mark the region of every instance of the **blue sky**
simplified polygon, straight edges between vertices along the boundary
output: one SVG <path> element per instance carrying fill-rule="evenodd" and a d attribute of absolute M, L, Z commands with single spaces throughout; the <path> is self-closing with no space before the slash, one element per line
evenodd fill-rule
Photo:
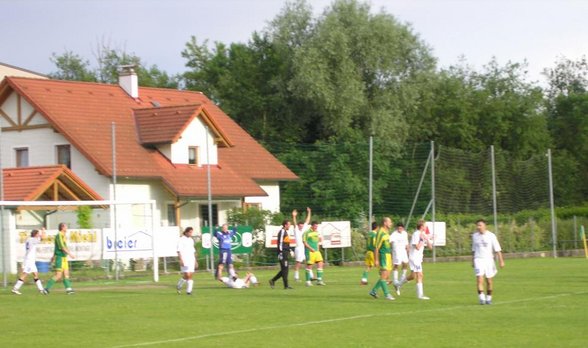
<path fill-rule="evenodd" d="M 254 30 L 261 31 L 283 8 L 285 0 L 81 0 L 0 0 L 1 26 L 0 45 L 0 61 L 42 73 L 54 72 L 54 66 L 49 59 L 52 53 L 60 54 L 69 49 L 92 61 L 99 42 L 107 42 L 112 47 L 122 48 L 137 55 L 150 65 L 154 64 L 171 74 L 184 71 L 184 60 L 180 54 L 191 35 L 195 35 L 199 41 L 246 42 Z M 542 80 L 541 71 L 547 67 L 553 67 L 556 59 L 563 56 L 574 60 L 588 54 L 588 27 L 585 23 L 588 12 L 588 1 L 576 0 L 370 0 L 373 12 L 381 9 L 393 15 L 402 22 L 409 23 L 413 29 L 432 49 L 441 67 L 453 64 L 462 56 L 475 68 L 479 68 L 495 57 L 501 65 L 509 61 L 520 62 L 528 60 L 530 80 Z M 332 2 L 328 0 L 309 1 L 318 15 Z"/>

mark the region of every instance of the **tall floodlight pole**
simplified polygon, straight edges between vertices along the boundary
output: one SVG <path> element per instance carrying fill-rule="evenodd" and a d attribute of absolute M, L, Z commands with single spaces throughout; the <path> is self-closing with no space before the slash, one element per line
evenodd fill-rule
<path fill-rule="evenodd" d="M 371 229 L 373 209 L 372 203 L 373 201 L 373 136 L 369 136 L 369 160 L 368 195 L 368 229 L 372 230 Z"/>
<path fill-rule="evenodd" d="M 432 186 L 431 190 L 432 198 L 431 203 L 432 201 L 432 218 L 433 224 L 432 228 L 433 244 L 433 262 L 436 262 L 436 252 L 435 239 L 436 209 L 436 204 L 435 181 L 435 154 L 434 147 L 435 149 L 434 141 L 431 141 L 431 182 Z"/>
<path fill-rule="evenodd" d="M 494 227 L 494 229 L 497 236 L 499 232 L 499 230 L 497 218 L 497 198 L 496 181 L 495 160 L 495 156 L 494 147 L 495 146 L 491 145 L 491 161 L 492 181 L 492 185 L 493 205 Z"/>
<path fill-rule="evenodd" d="M 113 189 L 112 187 L 113 197 L 113 202 L 116 203 L 117 198 L 116 191 L 117 182 L 116 167 L 116 126 L 115 122 L 112 122 L 112 130 L 111 134 L 112 142 L 112 181 Z M 115 280 L 118 281 L 119 279 L 118 250 L 118 246 L 117 229 L 118 229 L 117 222 L 117 204 L 112 205 L 113 213 L 114 243 L 115 261 L 114 265 L 115 269 Z"/>
<path fill-rule="evenodd" d="M 547 158 L 548 156 L 548 167 L 549 189 L 550 206 L 551 214 L 552 240 L 553 244 L 553 257 L 557 259 L 557 239 L 556 220 L 554 202 L 553 183 L 552 168 L 552 164 L 551 149 L 548 149 Z"/>
<path fill-rule="evenodd" d="M 4 230 L 4 205 L 0 205 L 0 231 L 2 247 L 2 260 L 3 282 L 3 287 L 6 288 L 7 286 L 7 278 L 6 255 L 7 245 Z M 2 158 L 1 154 L 2 152 L 2 128 L 0 123 L 0 201 L 4 201 L 3 175 L 3 171 Z"/>
<path fill-rule="evenodd" d="M 211 272 L 213 275 L 215 271 L 214 268 L 214 259 L 213 236 L 214 228 L 212 224 L 212 202 L 211 179 L 210 159 L 209 148 L 209 136 L 208 127 L 205 127 L 206 139 L 206 150 L 207 172 L 207 181 L 208 203 L 208 221 L 210 236 L 210 258 Z"/>

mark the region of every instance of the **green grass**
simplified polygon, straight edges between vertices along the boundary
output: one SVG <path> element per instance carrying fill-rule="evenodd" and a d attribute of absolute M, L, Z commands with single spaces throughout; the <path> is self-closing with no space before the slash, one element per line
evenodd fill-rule
<path fill-rule="evenodd" d="M 329 267 L 325 271 L 327 286 L 306 288 L 300 283 L 293 283 L 295 290 L 270 289 L 266 282 L 277 270 L 255 271 L 262 282 L 261 287 L 242 290 L 229 289 L 211 279 L 208 273 L 197 273 L 194 296 L 176 295 L 174 285 L 179 276 L 163 276 L 157 286 L 146 279 L 127 279 L 116 282 L 110 281 L 74 282 L 77 294 L 66 296 L 58 283 L 48 297 L 38 294 L 30 282 L 23 287 L 23 296 L 14 296 L 9 289 L 0 289 L 0 347 L 107 347 L 130 346 L 171 347 L 390 347 L 578 347 L 585 347 L 588 341 L 586 326 L 588 318 L 588 260 L 580 258 L 509 260 L 495 279 L 494 305 L 478 306 L 473 272 L 469 262 L 425 264 L 425 293 L 431 297 L 431 301 L 417 301 L 413 284 L 407 284 L 397 301 L 375 300 L 368 296 L 369 287 L 359 285 L 361 269 L 357 267 Z M 376 279 L 376 272 L 371 272 L 370 283 Z"/>

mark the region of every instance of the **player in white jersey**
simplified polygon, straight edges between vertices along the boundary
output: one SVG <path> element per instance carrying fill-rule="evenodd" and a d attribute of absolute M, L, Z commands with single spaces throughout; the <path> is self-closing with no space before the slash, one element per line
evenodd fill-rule
<path fill-rule="evenodd" d="M 38 271 L 35 263 L 36 261 L 36 252 L 37 246 L 45 236 L 45 230 L 43 227 L 40 231 L 35 229 L 31 231 L 30 237 L 28 237 L 25 243 L 25 255 L 22 266 L 22 272 L 11 292 L 17 295 L 21 295 L 20 289 L 24 283 L 28 274 L 33 274 L 35 284 L 41 294 L 47 294 L 43 287 L 42 283 L 38 276 Z"/>
<path fill-rule="evenodd" d="M 502 269 L 505 265 L 500 245 L 495 234 L 487 230 L 486 222 L 481 219 L 476 222 L 477 230 L 472 236 L 472 250 L 473 256 L 472 265 L 475 271 L 477 282 L 477 288 L 480 305 L 492 304 L 493 278 L 497 273 L 494 257 L 494 253 L 498 256 L 499 264 Z M 486 294 L 484 294 L 484 279 L 486 279 Z"/>
<path fill-rule="evenodd" d="M 197 261 L 196 261 L 194 241 L 192 237 L 193 233 L 193 227 L 187 227 L 184 231 L 178 242 L 177 248 L 177 252 L 180 265 L 182 276 L 178 281 L 176 288 L 178 294 L 181 294 L 181 290 L 184 284 L 187 284 L 186 289 L 186 294 L 191 296 L 193 288 L 193 281 L 192 277 L 196 267 L 197 267 Z"/>
<path fill-rule="evenodd" d="M 303 233 L 308 230 L 311 217 L 311 209 L 307 206 L 307 214 L 306 218 L 304 222 L 297 222 L 297 217 L 298 213 L 296 209 L 292 211 L 292 217 L 294 225 L 294 235 L 296 244 L 295 251 L 295 268 L 294 277 L 295 281 L 299 281 L 299 270 L 304 262 L 306 258 L 305 253 L 305 249 L 304 244 L 302 240 Z M 312 273 L 311 276 L 312 279 Z"/>
<path fill-rule="evenodd" d="M 430 298 L 424 295 L 423 282 L 423 268 L 422 266 L 425 246 L 432 250 L 432 241 L 425 231 L 426 226 L 424 220 L 419 220 L 417 223 L 417 229 L 413 234 L 411 238 L 410 247 L 409 264 L 411 271 L 410 275 L 406 279 L 401 285 L 405 282 L 415 279 L 416 281 L 417 298 L 423 300 L 429 300 Z"/>
<path fill-rule="evenodd" d="M 408 259 L 409 245 L 408 235 L 402 223 L 398 223 L 397 228 L 390 236 L 390 241 L 393 248 L 393 279 L 392 283 L 396 290 L 397 295 L 400 295 L 400 285 L 405 281 L 408 268 L 409 258 Z M 402 266 L 402 273 L 400 281 L 398 277 L 398 269 Z"/>
<path fill-rule="evenodd" d="M 252 272 L 247 272 L 245 279 L 238 278 L 236 274 L 232 277 L 221 277 L 221 282 L 223 282 L 226 286 L 230 288 L 239 289 L 248 288 L 253 285 L 254 286 L 259 285 L 256 277 Z"/>

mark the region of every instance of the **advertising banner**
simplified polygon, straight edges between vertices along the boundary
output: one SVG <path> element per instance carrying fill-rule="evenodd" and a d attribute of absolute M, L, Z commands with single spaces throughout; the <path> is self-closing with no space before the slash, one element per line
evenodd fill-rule
<path fill-rule="evenodd" d="M 444 222 L 435 222 L 434 226 L 434 230 L 433 229 L 433 222 L 426 222 L 426 230 L 425 230 L 427 234 L 433 234 L 433 231 L 434 231 L 434 237 L 433 244 L 436 246 L 445 246 L 446 244 L 446 223 Z"/>
<path fill-rule="evenodd" d="M 322 248 L 336 248 L 351 247 L 351 229 L 349 221 L 336 221 L 330 222 L 326 221 L 319 224 L 318 229 L 323 237 L 323 241 Z M 265 248 L 277 248 L 277 234 L 281 228 L 281 226 L 269 225 L 265 225 Z M 294 235 L 293 228 L 288 231 L 290 238 L 290 247 L 296 247 L 296 243 Z"/>
<path fill-rule="evenodd" d="M 233 254 L 247 254 L 251 253 L 253 242 L 253 230 L 252 226 L 229 226 L 229 230 L 235 232 L 231 242 L 231 250 Z M 211 244 L 213 245 L 214 253 L 218 256 L 218 239 L 213 236 L 211 242 L 210 227 L 202 227 L 202 243 L 203 255 L 209 255 Z M 220 226 L 214 228 L 215 233 L 221 230 Z"/>
<path fill-rule="evenodd" d="M 75 257 L 74 261 L 101 260 L 101 229 L 69 229 L 66 233 L 66 242 L 69 249 Z M 48 262 L 52 258 L 54 251 L 54 239 L 59 230 L 45 230 L 46 236 L 37 247 L 36 257 L 37 261 Z M 25 254 L 25 243 L 30 234 L 30 230 L 17 230 L 17 239 L 16 258 L 17 262 L 23 262 Z"/>

